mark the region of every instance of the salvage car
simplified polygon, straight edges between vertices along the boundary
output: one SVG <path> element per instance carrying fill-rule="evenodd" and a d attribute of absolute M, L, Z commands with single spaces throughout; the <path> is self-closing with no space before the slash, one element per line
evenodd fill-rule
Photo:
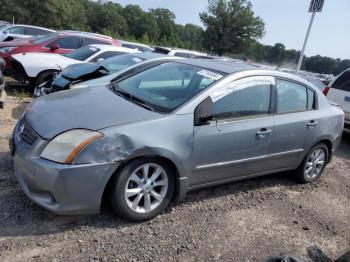
<path fill-rule="evenodd" d="M 119 41 L 108 36 L 97 34 L 85 32 L 75 31 L 66 31 L 61 31 L 47 35 L 34 37 L 27 39 L 16 39 L 12 41 L 8 42 L 0 42 L 0 57 L 4 58 L 6 62 L 6 69 L 9 70 L 11 69 L 10 57 L 15 54 L 30 53 L 36 52 L 43 53 L 48 53 L 63 54 L 68 53 L 72 51 L 81 47 L 93 44 L 102 44 L 109 45 L 120 46 Z"/>
<path fill-rule="evenodd" d="M 95 63 L 83 63 L 70 65 L 66 68 L 58 75 L 51 80 L 43 83 L 35 88 L 33 96 L 35 98 L 45 95 L 63 90 L 86 87 L 90 85 L 96 85 L 96 83 L 103 84 L 110 84 L 111 80 L 118 76 L 118 72 L 125 74 L 124 69 L 131 67 L 130 70 L 134 73 L 134 69 L 133 65 L 141 64 L 143 66 L 149 63 L 153 64 L 158 61 L 173 60 L 174 57 L 148 52 L 146 53 L 140 53 L 126 54 L 114 57 Z"/>
<path fill-rule="evenodd" d="M 51 80 L 53 76 L 68 66 L 74 64 L 86 62 L 96 62 L 101 61 L 110 57 L 116 56 L 129 53 L 135 53 L 140 51 L 132 49 L 117 46 L 107 45 L 93 44 L 75 50 L 70 53 L 61 55 L 60 54 L 40 53 L 31 53 L 17 54 L 12 56 L 11 59 L 12 70 L 10 76 L 17 80 L 24 81 L 28 80 L 31 84 L 32 87 L 37 86 L 44 82 Z"/>
<path fill-rule="evenodd" d="M 18 24 L 7 24 L 0 27 L 0 42 L 5 41 L 12 41 L 13 39 L 22 38 L 29 38 L 34 36 L 51 34 L 52 33 L 56 31 L 49 29 L 35 26 Z"/>
<path fill-rule="evenodd" d="M 41 206 L 58 214 L 83 214 L 99 212 L 102 199 L 109 199 L 112 207 L 119 216 L 135 221 L 150 219 L 163 211 L 173 199 L 183 200 L 190 190 L 283 171 L 295 170 L 294 174 L 302 183 L 310 183 L 319 179 L 340 142 L 343 127 L 344 113 L 339 107 L 331 105 L 321 91 L 309 82 L 296 76 L 276 71 L 264 70 L 247 64 L 205 59 L 184 59 L 159 64 L 124 78 L 120 78 L 107 86 L 84 88 L 55 93 L 35 100 L 29 105 L 14 129 L 11 144 L 15 174 L 21 188 L 28 197 Z"/>

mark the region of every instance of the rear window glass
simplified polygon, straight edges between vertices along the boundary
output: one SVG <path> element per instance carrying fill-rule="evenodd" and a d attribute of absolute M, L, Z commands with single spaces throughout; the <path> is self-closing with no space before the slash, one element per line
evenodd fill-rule
<path fill-rule="evenodd" d="M 350 71 L 345 71 L 344 73 L 340 75 L 332 85 L 331 87 L 336 89 L 344 91 L 349 91 L 350 93 Z"/>
<path fill-rule="evenodd" d="M 283 113 L 303 111 L 307 109 L 307 90 L 305 87 L 293 82 L 282 80 L 277 80 L 277 95 L 278 99 L 277 110 L 278 113 Z"/>
<path fill-rule="evenodd" d="M 95 44 L 111 45 L 113 44 L 111 43 L 110 42 L 97 39 L 93 38 L 83 38 L 83 46 Z"/>

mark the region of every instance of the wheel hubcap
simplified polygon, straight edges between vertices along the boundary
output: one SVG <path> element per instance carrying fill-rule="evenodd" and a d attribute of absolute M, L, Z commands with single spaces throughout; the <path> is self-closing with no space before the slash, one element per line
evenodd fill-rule
<path fill-rule="evenodd" d="M 159 165 L 152 163 L 147 163 L 137 168 L 131 175 L 128 180 L 126 184 L 125 195 L 125 199 L 128 206 L 134 211 L 138 213 L 147 213 L 152 211 L 158 207 L 162 202 L 167 192 L 168 188 L 168 177 L 164 169 Z"/>
<path fill-rule="evenodd" d="M 326 155 L 323 149 L 316 149 L 309 157 L 306 163 L 305 168 L 305 174 L 307 178 L 312 179 L 313 179 L 318 176 L 321 172 L 325 164 Z"/>

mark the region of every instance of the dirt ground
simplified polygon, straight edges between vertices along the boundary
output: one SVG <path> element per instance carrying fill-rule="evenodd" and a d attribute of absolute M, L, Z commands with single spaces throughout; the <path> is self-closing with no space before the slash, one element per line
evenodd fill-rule
<path fill-rule="evenodd" d="M 291 173 L 283 173 L 196 191 L 189 194 L 184 203 L 175 203 L 163 214 L 150 221 L 142 223 L 130 223 L 115 216 L 107 204 L 103 206 L 100 215 L 88 216 L 59 216 L 46 211 L 27 199 L 20 189 L 14 177 L 8 143 L 14 125 L 26 106 L 31 100 L 22 88 L 8 88 L 8 102 L 4 109 L 0 109 L 0 261 L 218 261 L 260 261 L 264 258 L 285 253 L 293 255 L 309 261 L 333 261 L 339 258 L 350 262 L 350 135 L 345 135 L 336 156 L 326 170 L 321 180 L 315 184 L 303 185 L 298 184 Z"/>

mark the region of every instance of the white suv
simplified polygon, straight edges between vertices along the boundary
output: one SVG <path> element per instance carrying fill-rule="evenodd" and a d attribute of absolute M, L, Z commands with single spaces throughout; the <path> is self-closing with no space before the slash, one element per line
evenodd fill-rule
<path fill-rule="evenodd" d="M 335 102 L 340 105 L 343 110 L 345 114 L 345 120 L 344 131 L 345 131 L 350 133 L 350 68 L 349 68 L 336 77 L 331 84 L 329 88 L 328 87 L 324 90 L 324 94 L 327 96 L 328 100 Z"/>

